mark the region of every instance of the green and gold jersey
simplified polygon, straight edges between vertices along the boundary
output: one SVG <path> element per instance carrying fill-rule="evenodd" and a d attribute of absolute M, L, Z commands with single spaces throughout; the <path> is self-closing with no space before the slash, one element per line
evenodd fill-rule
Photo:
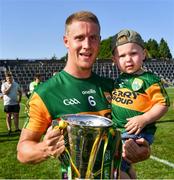
<path fill-rule="evenodd" d="M 124 132 L 124 127 L 127 122 L 126 118 L 130 118 L 135 116 L 140 115 L 150 110 L 154 104 L 159 103 L 164 105 L 169 106 L 169 99 L 167 94 L 161 82 L 160 78 L 159 78 L 155 75 L 153 73 L 147 72 L 143 72 L 143 73 L 139 75 L 135 74 L 130 74 L 122 73 L 115 83 L 115 87 L 112 93 L 112 119 L 115 125 L 123 132 Z M 154 134 L 156 129 L 155 127 L 155 123 L 146 126 L 143 131 L 152 134 Z"/>
<path fill-rule="evenodd" d="M 64 71 L 62 71 L 51 78 L 38 86 L 33 93 L 28 105 L 28 120 L 25 124 L 25 128 L 38 132 L 45 132 L 49 125 L 51 124 L 52 120 L 66 114 L 91 114 L 109 117 L 111 112 L 111 91 L 112 93 L 114 83 L 113 80 L 101 77 L 93 73 L 91 77 L 86 79 L 79 79 L 72 76 Z"/>

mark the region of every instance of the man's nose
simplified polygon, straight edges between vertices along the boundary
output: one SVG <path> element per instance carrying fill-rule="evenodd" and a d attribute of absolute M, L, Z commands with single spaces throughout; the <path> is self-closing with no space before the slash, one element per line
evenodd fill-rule
<path fill-rule="evenodd" d="M 83 42 L 83 47 L 85 48 L 89 48 L 90 46 L 90 39 L 89 38 L 85 38 Z"/>

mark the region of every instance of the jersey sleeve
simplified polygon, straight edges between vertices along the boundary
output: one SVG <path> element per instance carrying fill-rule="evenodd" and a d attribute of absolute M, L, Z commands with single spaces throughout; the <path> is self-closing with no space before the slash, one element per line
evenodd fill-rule
<path fill-rule="evenodd" d="M 163 105 L 168 106 L 170 105 L 169 100 L 168 94 L 167 93 L 161 82 L 157 82 L 159 83 L 156 83 L 150 86 L 146 91 L 147 94 L 149 94 L 150 98 L 151 99 L 153 104 L 159 104 Z"/>
<path fill-rule="evenodd" d="M 47 109 L 45 105 L 40 97 L 37 93 L 34 93 L 31 98 L 29 102 L 27 108 L 28 112 L 28 118 L 24 126 L 24 128 L 37 132 L 41 132 L 44 133 L 51 124 L 51 119 L 52 121 L 50 114 Z"/>

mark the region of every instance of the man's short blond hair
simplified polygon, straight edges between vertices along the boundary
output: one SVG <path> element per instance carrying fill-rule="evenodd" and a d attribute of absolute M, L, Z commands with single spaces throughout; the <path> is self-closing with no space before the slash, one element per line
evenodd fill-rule
<path fill-rule="evenodd" d="M 96 24 L 97 26 L 98 24 L 99 30 L 100 32 L 100 24 L 98 19 L 96 15 L 89 11 L 78 11 L 80 12 L 76 12 L 72 14 L 66 19 L 65 26 L 65 33 L 68 33 L 68 26 L 72 24 L 72 22 L 77 21 L 92 22 Z"/>

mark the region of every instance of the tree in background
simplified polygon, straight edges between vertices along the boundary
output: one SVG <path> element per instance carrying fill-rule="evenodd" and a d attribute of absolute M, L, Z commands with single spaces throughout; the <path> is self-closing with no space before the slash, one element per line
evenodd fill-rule
<path fill-rule="evenodd" d="M 66 55 L 60 58 L 61 61 L 65 61 L 66 63 L 68 56 L 67 52 Z"/>
<path fill-rule="evenodd" d="M 160 57 L 159 54 L 159 47 L 157 41 L 153 39 L 149 39 L 145 44 L 145 48 L 146 48 L 148 52 L 149 58 L 159 58 Z"/>
<path fill-rule="evenodd" d="M 109 39 L 105 39 L 101 41 L 99 54 L 98 57 L 100 59 L 108 59 L 109 57 L 109 60 L 112 56 L 111 49 L 111 43 L 112 37 L 107 38 Z"/>
<path fill-rule="evenodd" d="M 162 38 L 159 44 L 158 43 L 157 41 L 153 39 L 149 39 L 146 43 L 145 41 L 145 47 L 147 50 L 148 57 L 154 59 L 171 59 L 172 57 L 172 55 L 168 46 L 167 42 Z M 111 48 L 111 43 L 112 37 L 109 37 L 109 38 L 102 40 L 100 45 L 100 49 L 98 57 L 100 59 L 111 59 L 112 55 Z"/>
<path fill-rule="evenodd" d="M 52 58 L 49 60 L 55 61 L 53 60 L 57 60 L 57 58 L 55 54 L 51 57 Z"/>
<path fill-rule="evenodd" d="M 172 57 L 170 50 L 166 41 L 162 38 L 160 41 L 159 46 L 159 54 L 161 59 L 171 59 Z"/>

